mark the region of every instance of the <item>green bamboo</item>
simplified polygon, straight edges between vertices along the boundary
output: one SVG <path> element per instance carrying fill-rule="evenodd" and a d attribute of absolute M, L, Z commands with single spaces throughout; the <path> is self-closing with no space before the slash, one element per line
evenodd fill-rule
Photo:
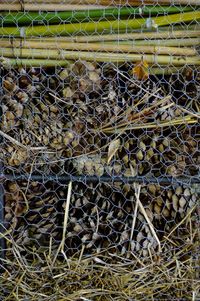
<path fill-rule="evenodd" d="M 32 24 L 39 24 L 43 23 L 54 24 L 62 22 L 69 23 L 77 22 L 77 20 L 87 22 L 94 20 L 105 19 L 113 19 L 126 17 L 132 15 L 141 16 L 146 15 L 150 15 L 167 14 L 185 12 L 195 10 L 191 7 L 173 6 L 146 6 L 141 8 L 139 7 L 131 7 L 115 8 L 101 9 L 78 11 L 52 12 L 8 12 L 2 12 L 1 14 L 0 25 L 5 26 L 10 26 L 15 25 L 22 26 Z"/>
<path fill-rule="evenodd" d="M 0 56 L 5 57 L 16 58 L 45 59 L 52 59 L 65 60 L 63 59 L 72 60 L 79 60 L 79 59 L 88 61 L 105 62 L 137 62 L 143 60 L 150 64 L 167 65 L 173 66 L 196 65 L 200 65 L 200 57 L 198 56 L 189 57 L 164 55 L 154 55 L 138 54 L 116 53 L 95 52 L 77 51 L 66 51 L 51 49 L 28 49 L 20 48 L 22 49 L 16 48 L 0 48 Z"/>
<path fill-rule="evenodd" d="M 53 25 L 41 26 L 25 27 L 22 29 L 14 27 L 0 27 L 0 35 L 25 36 L 44 36 L 61 35 L 82 33 L 82 34 L 94 32 L 102 33 L 106 31 L 106 30 L 111 32 L 114 30 L 119 30 L 136 29 L 146 25 L 148 19 L 142 18 L 138 19 L 133 19 L 108 21 L 94 22 L 79 23 L 67 24 Z M 195 20 L 200 20 L 200 11 L 195 11 L 193 12 L 189 12 L 151 18 L 151 22 L 154 27 L 163 26 L 170 24 L 184 22 L 189 22 Z"/>

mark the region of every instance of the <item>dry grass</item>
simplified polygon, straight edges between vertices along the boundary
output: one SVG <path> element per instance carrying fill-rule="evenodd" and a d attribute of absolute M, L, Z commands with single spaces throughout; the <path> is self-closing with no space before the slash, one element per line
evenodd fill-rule
<path fill-rule="evenodd" d="M 128 259 L 112 253 L 109 249 L 102 253 L 97 254 L 83 255 L 84 248 L 80 253 L 70 257 L 60 255 L 54 261 L 57 251 L 50 245 L 48 250 L 39 253 L 36 249 L 25 250 L 12 241 L 12 248 L 7 250 L 6 260 L 2 261 L 5 270 L 0 276 L 0 283 L 1 287 L 0 296 L 0 300 L 28 300 L 32 301 L 45 300 L 57 300 L 61 301 L 68 300 L 113 300 L 117 301 L 130 300 L 175 300 L 198 300 L 197 296 L 200 288 L 200 284 L 198 268 L 200 261 L 198 254 L 199 244 L 199 230 L 191 226 L 191 211 L 187 216 L 187 220 L 184 220 L 190 230 L 184 235 L 177 238 L 177 231 L 183 231 L 183 224 L 178 225 L 179 230 L 177 228 L 161 241 L 161 252 L 153 255 L 149 251 L 149 256 L 145 258 L 139 258 L 134 254 Z"/>

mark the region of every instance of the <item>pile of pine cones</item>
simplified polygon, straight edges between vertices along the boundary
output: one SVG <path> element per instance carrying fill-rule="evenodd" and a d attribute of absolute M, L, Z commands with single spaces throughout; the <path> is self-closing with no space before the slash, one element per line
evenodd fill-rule
<path fill-rule="evenodd" d="M 165 237 L 172 231 L 176 238 L 174 243 L 179 247 L 183 247 L 183 245 L 188 243 L 187 239 L 192 225 L 194 234 L 198 227 L 197 222 L 198 205 L 200 197 L 191 187 L 178 186 L 175 188 L 161 186 L 157 184 L 150 184 L 141 188 L 140 196 L 140 200 L 146 214 L 146 216 L 139 206 L 136 211 L 136 202 L 135 189 L 133 185 L 117 183 L 112 185 L 108 184 L 100 184 L 96 185 L 92 184 L 86 185 L 78 182 L 72 184 L 72 190 L 69 209 L 65 245 L 65 250 L 67 254 L 71 255 L 84 248 L 84 254 L 88 254 L 105 251 L 114 254 L 120 254 L 130 258 L 134 254 L 140 257 L 148 257 L 156 254 L 159 250 L 158 242 L 151 228 L 151 223 L 161 244 L 162 252 L 167 252 L 168 245 L 166 244 Z M 43 184 L 36 182 L 7 182 L 5 186 L 6 191 L 5 196 L 5 217 L 7 232 L 10 238 L 8 241 L 14 241 L 21 246 L 25 248 L 35 248 L 42 251 L 51 244 L 51 250 L 56 250 L 62 239 L 63 224 L 65 211 L 65 204 L 67 196 L 67 186 L 59 186 L 50 182 Z M 186 219 L 177 229 L 172 230 L 185 218 L 192 208 L 195 208 L 189 216 L 190 222 Z M 132 223 L 135 218 L 134 229 Z"/>
<path fill-rule="evenodd" d="M 147 107 L 161 97 L 169 95 L 176 104 L 186 106 L 194 111 L 198 110 L 198 87 L 200 83 L 198 72 L 190 74 L 188 70 L 185 74 L 168 76 L 169 81 L 151 77 L 143 83 L 133 79 L 130 65 L 121 66 L 119 74 L 112 64 L 95 64 L 79 61 L 65 68 L 47 69 L 33 69 L 3 70 L 3 78 L 2 115 L 0 121 L 0 130 L 6 134 L 1 142 L 2 152 L 0 156 L 6 167 L 12 171 L 16 168 L 18 172 L 57 173 L 101 175 L 105 174 L 116 175 L 152 175 L 156 176 L 170 175 L 174 176 L 181 175 L 198 175 L 199 171 L 200 156 L 198 150 L 199 137 L 196 126 L 179 126 L 178 131 L 174 128 L 149 130 L 144 128 L 125 133 L 120 136 L 121 145 L 109 163 L 107 159 L 109 144 L 116 138 L 116 134 L 106 134 L 101 130 L 103 125 L 113 120 L 122 112 L 134 106 L 136 102 L 149 93 L 146 103 L 136 108 L 136 112 Z M 149 117 L 158 122 L 182 115 L 181 110 L 170 107 L 164 111 L 160 109 Z"/>

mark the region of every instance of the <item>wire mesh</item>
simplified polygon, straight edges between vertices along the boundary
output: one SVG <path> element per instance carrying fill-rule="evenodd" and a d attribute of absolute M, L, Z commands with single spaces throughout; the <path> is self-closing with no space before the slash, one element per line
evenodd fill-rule
<path fill-rule="evenodd" d="M 198 0 L 120 0 L 78 0 L 64 1 L 56 0 L 14 1 L 0 1 L 0 68 L 1 72 L 0 85 L 1 104 L 0 109 L 0 233 L 1 265 L 4 272 L 0 280 L 3 288 L 0 296 L 2 300 L 166 300 L 199 300 L 200 235 L 199 231 L 200 213 L 199 201 L 200 197 L 199 107 L 200 93 L 200 4 Z"/>

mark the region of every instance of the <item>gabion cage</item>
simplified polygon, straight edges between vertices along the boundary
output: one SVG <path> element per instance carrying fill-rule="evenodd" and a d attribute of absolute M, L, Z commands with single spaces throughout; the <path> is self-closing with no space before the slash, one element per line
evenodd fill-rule
<path fill-rule="evenodd" d="M 89 261 L 94 262 L 88 268 L 88 276 L 93 268 L 97 274 L 99 264 L 115 277 L 130 272 L 135 288 L 129 282 L 126 294 L 110 293 L 109 277 L 101 287 L 94 273 L 94 281 L 79 277 L 75 269 L 76 280 L 71 281 L 69 274 L 67 295 L 77 290 L 78 284 L 89 293 L 81 292 L 78 297 L 74 295 L 65 300 L 169 300 L 199 300 L 200 235 L 199 231 L 200 213 L 199 201 L 200 197 L 200 153 L 199 149 L 200 137 L 199 117 L 200 97 L 200 0 L 113 0 L 53 1 L 34 0 L 14 1 L 0 1 L 0 47 L 1 76 L 0 81 L 1 106 L 0 111 L 0 224 L 1 264 L 3 272 L 17 269 L 15 261 L 32 266 L 37 262 L 37 269 L 47 258 L 53 258 L 51 264 L 72 261 L 77 257 L 78 263 Z M 49 299 L 45 290 L 35 298 L 26 290 L 16 292 L 17 299 L 10 295 L 7 289 L 2 289 L 1 300 L 61 300 L 59 294 Z M 141 290 L 133 280 L 142 283 Z M 115 291 L 119 290 L 120 284 L 115 284 Z M 140 274 L 148 270 L 148 276 Z M 161 281 L 168 283 L 165 288 Z M 147 282 L 149 289 L 143 285 Z"/>

